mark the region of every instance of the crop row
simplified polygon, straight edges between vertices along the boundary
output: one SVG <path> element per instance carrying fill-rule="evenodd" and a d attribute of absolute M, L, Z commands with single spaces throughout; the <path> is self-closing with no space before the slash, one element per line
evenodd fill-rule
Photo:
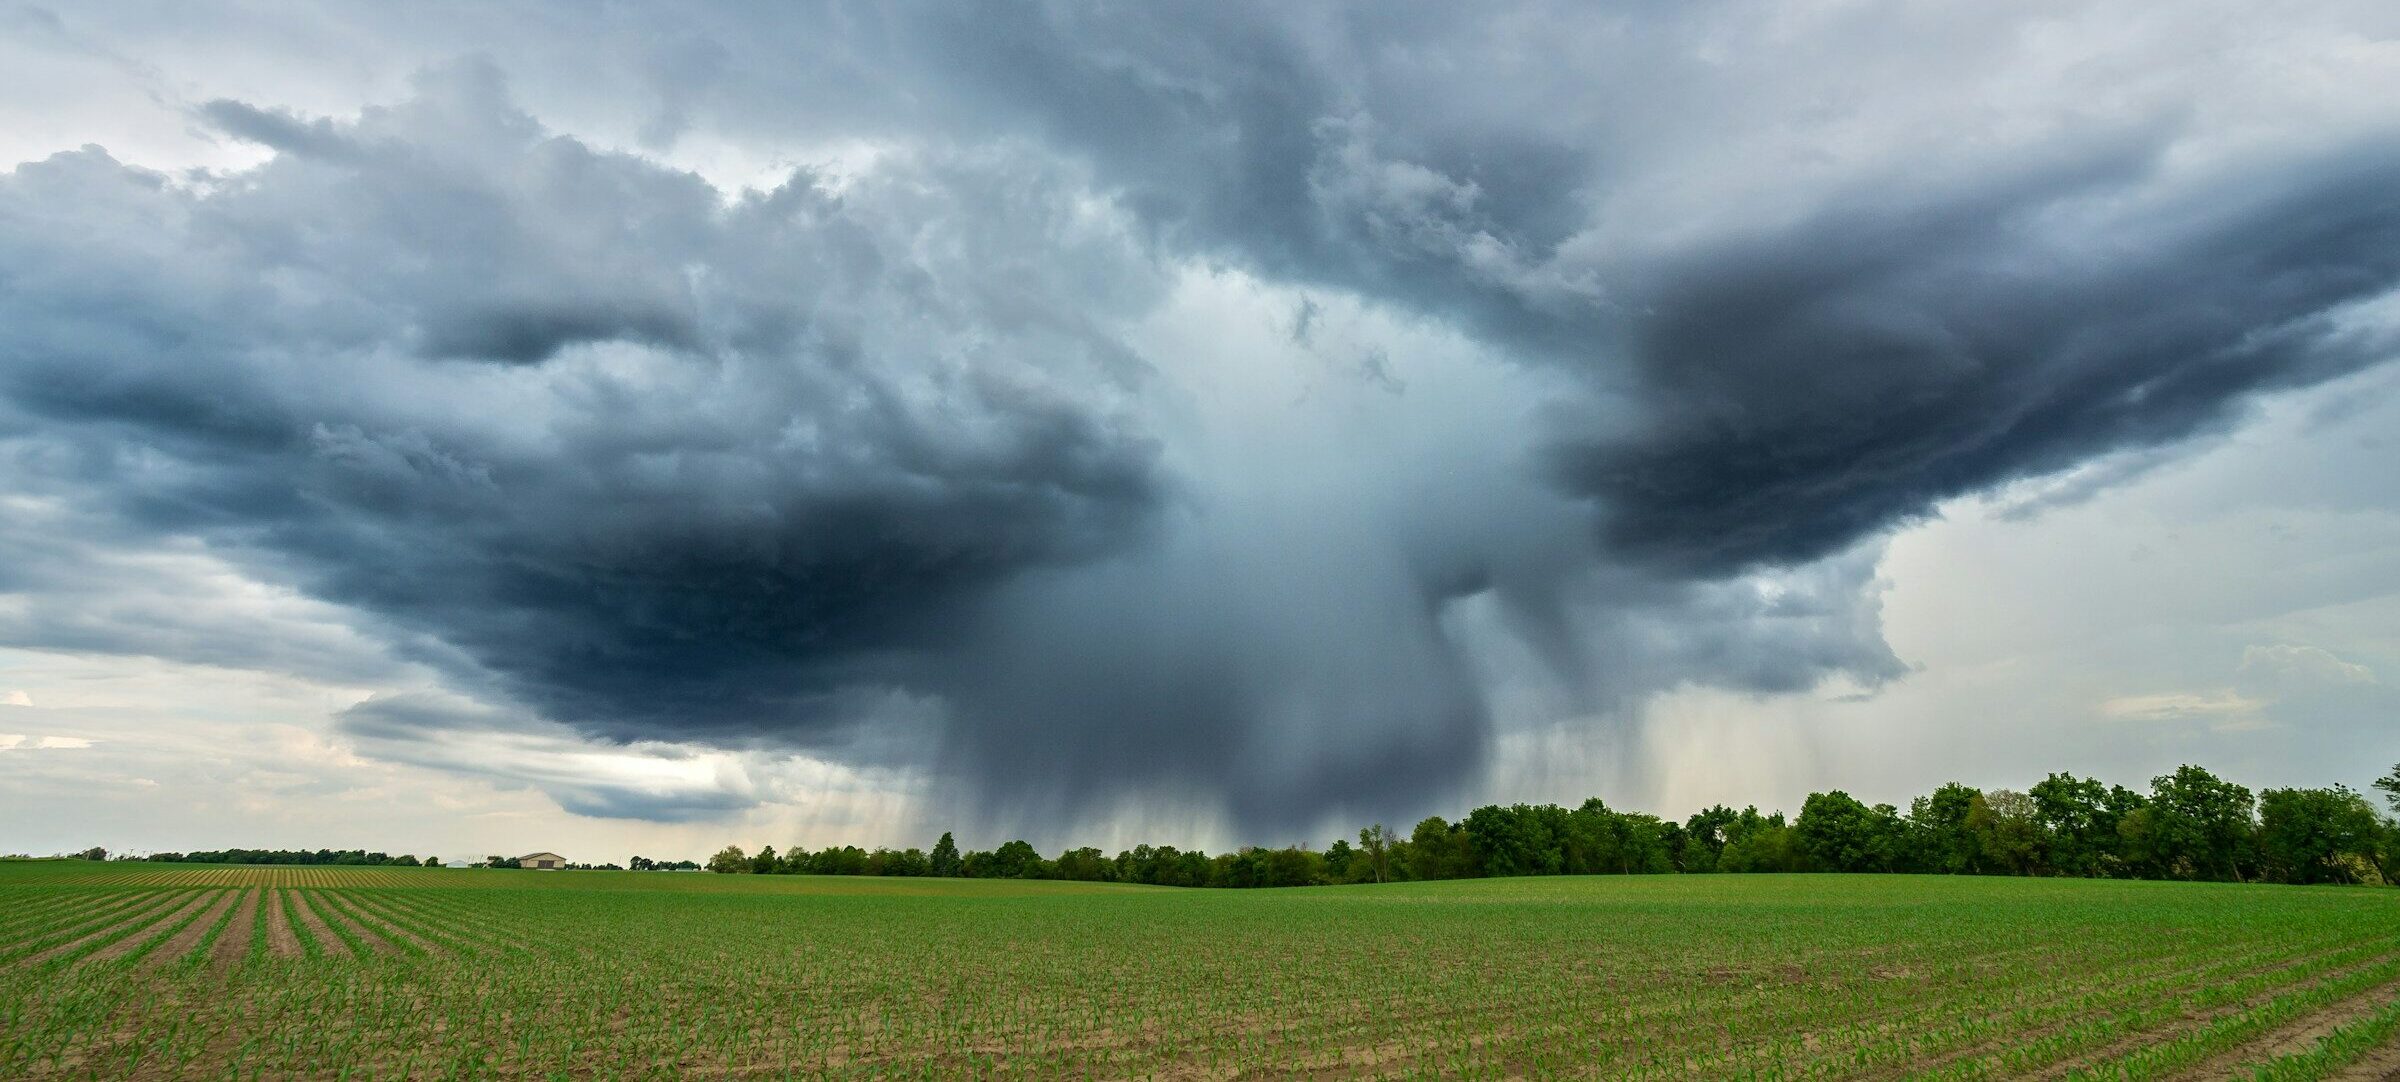
<path fill-rule="evenodd" d="M 2400 1022 L 2385 1005 L 2400 982 L 2400 924 L 2382 893 L 1924 880 L 1894 884 L 1823 877 L 1703 885 L 1566 880 L 1531 886 L 1491 882 L 1249 893 L 865 894 L 796 882 L 775 893 L 650 889 L 630 874 L 590 890 L 563 876 L 478 890 L 343 888 L 0 886 L 0 1075 L 468 1077 L 543 1075 L 666 1077 L 723 1072 L 767 1075 L 1208 1078 L 1301 1072 L 1348 1077 L 2167 1077 L 2193 1071 L 2317 1078 L 2387 1043 Z"/>

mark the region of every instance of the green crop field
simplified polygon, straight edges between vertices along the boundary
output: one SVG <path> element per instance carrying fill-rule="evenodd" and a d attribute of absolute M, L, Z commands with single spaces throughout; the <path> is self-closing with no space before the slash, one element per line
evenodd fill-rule
<path fill-rule="evenodd" d="M 2400 1065 L 2400 892 L 2368 889 L 1889 876 L 1707 876 L 1513 879 L 1277 890 L 1207 891 L 1040 882 L 17 862 L 0 864 L 0 1077 L 954 1077 L 1120 1078 L 1345 1077 L 1612 1077 L 2267 1078 L 2378 1077 Z"/>

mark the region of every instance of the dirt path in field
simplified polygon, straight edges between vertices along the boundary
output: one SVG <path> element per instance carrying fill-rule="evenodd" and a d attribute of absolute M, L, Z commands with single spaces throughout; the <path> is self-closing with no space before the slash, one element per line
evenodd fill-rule
<path fill-rule="evenodd" d="M 125 919 L 112 921 L 104 926 L 20 960 L 14 965 L 22 967 L 36 966 L 126 929 L 144 926 L 158 919 L 162 913 L 180 909 L 196 898 L 178 892 L 146 897 L 145 903 L 123 913 Z"/>
<path fill-rule="evenodd" d="M 297 913 L 304 929 L 328 955 L 343 957 L 356 957 L 350 946 L 339 937 L 316 911 L 308 890 L 293 890 L 292 895 Z"/>
<path fill-rule="evenodd" d="M 229 888 L 197 919 L 187 925 L 170 939 L 144 957 L 139 968 L 143 972 L 153 971 L 181 959 L 192 950 L 238 901 L 243 892 Z"/>
<path fill-rule="evenodd" d="M 175 908 L 136 931 L 85 957 L 80 964 L 89 965 L 105 963 L 127 955 L 187 915 L 205 910 L 222 895 L 229 892 L 201 890 L 195 892 L 191 901 Z"/>
<path fill-rule="evenodd" d="M 332 923 L 337 923 L 357 937 L 370 953 L 387 956 L 399 953 L 398 948 L 392 945 L 385 937 L 344 911 L 342 906 L 321 893 L 312 897 L 312 902 L 323 920 Z"/>
<path fill-rule="evenodd" d="M 302 945 L 286 914 L 283 903 L 283 889 L 271 887 L 262 899 L 264 915 L 268 922 L 269 953 L 276 958 L 297 958 L 305 954 Z"/>
<path fill-rule="evenodd" d="M 244 893 L 238 910 L 214 946 L 209 962 L 211 972 L 221 976 L 236 966 L 247 956 L 259 915 L 262 891 L 254 888 Z"/>

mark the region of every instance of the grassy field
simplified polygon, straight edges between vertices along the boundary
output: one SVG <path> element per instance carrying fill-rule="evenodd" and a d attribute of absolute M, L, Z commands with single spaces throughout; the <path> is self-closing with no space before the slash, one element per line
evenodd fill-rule
<path fill-rule="evenodd" d="M 2263 1078 L 2376 1077 L 2400 1068 L 2400 891 L 2006 879 L 1802 876 L 1525 879 L 1256 891 L 1194 891 L 1078 884 L 593 872 L 244 868 L 41 862 L 0 864 L 0 1077 L 874 1077 L 1616 1077 Z"/>

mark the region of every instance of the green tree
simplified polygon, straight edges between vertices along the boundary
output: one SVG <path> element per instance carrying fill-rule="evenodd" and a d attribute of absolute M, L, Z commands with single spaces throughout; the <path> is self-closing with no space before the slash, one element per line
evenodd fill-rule
<path fill-rule="evenodd" d="M 2400 813 L 2400 765 L 2395 765 L 2391 772 L 2372 783 L 2374 788 L 2384 793 L 2388 804 L 2394 812 Z"/>
<path fill-rule="evenodd" d="M 1363 829 L 1359 832 L 1360 850 L 1369 872 L 1377 884 L 1390 881 L 1394 839 L 1389 828 L 1379 823 Z"/>
<path fill-rule="evenodd" d="M 1250 854 L 1257 869 L 1254 886 L 1301 886 L 1324 882 L 1325 866 L 1322 856 L 1312 851 L 1293 846 L 1274 850 L 1253 850 Z"/>
<path fill-rule="evenodd" d="M 961 875 L 961 860 L 960 853 L 951 833 L 946 831 L 941 836 L 932 850 L 929 860 L 932 876 L 953 877 Z"/>
<path fill-rule="evenodd" d="M 1937 874 L 1974 874 L 1984 870 L 1976 838 L 1968 826 L 1968 818 L 1981 791 L 1952 781 L 1912 802 L 1909 816 L 1917 851 L 1912 862 L 1922 871 Z"/>
<path fill-rule="evenodd" d="M 1566 874 L 1614 874 L 1623 872 L 1618 816 L 1598 797 L 1590 797 L 1566 816 L 1559 830 L 1562 871 Z"/>
<path fill-rule="evenodd" d="M 2222 780 L 2203 768 L 2186 764 L 2172 774 L 2155 778 L 2148 808 L 2152 814 L 2147 837 L 2152 863 L 2170 878 L 2239 881 L 2255 870 L 2251 859 L 2254 829 L 2252 793 L 2247 788 Z"/>
<path fill-rule="evenodd" d="M 1737 819 L 1726 828 L 1727 843 L 1719 858 L 1720 871 L 1737 873 L 1798 871 L 1804 868 L 1805 860 L 1794 832 L 1780 812 L 1762 816 L 1754 806 L 1745 809 Z"/>
<path fill-rule="evenodd" d="M 2387 831 L 2369 802 L 2355 791 L 2339 785 L 2329 789 L 2269 789 L 2260 794 L 2260 844 L 2268 873 L 2279 881 L 2299 884 L 2381 882 L 2377 864 Z"/>
<path fill-rule="evenodd" d="M 1723 851 L 1730 840 L 1729 829 L 1741 819 L 1739 815 L 1720 803 L 1693 815 L 1686 820 L 1679 864 L 1683 872 L 1706 873 L 1718 871 Z"/>
<path fill-rule="evenodd" d="M 1473 856 L 1470 864 L 1455 874 L 1499 877 L 1560 874 L 1562 857 L 1559 834 L 1567 813 L 1553 805 L 1535 806 L 1521 804 L 1505 807 L 1493 805 L 1475 809 L 1461 825 Z"/>
<path fill-rule="evenodd" d="M 1610 870 L 1618 874 L 1660 874 L 1674 871 L 1673 854 L 1681 832 L 1676 825 L 1644 813 L 1617 813 L 1612 816 L 1618 865 Z"/>
<path fill-rule="evenodd" d="M 709 872 L 724 874 L 748 874 L 752 868 L 752 863 L 739 846 L 728 845 L 712 856 L 705 866 Z"/>
<path fill-rule="evenodd" d="M 1352 877 L 1352 865 L 1356 852 L 1347 839 L 1336 839 L 1325 852 L 1323 857 L 1326 879 L 1333 883 L 1343 883 L 1355 881 Z"/>
<path fill-rule="evenodd" d="M 2142 803 L 2140 796 L 2120 787 L 2105 787 L 2095 779 L 2080 779 L 2068 773 L 2052 773 L 2027 791 L 2049 838 L 2051 868 L 2060 875 L 2093 876 L 2116 874 L 2123 866 L 2122 842 L 2118 827 L 2123 815 Z"/>
<path fill-rule="evenodd" d="M 1109 881 L 1114 879 L 1114 865 L 1104 857 L 1099 849 L 1090 847 L 1065 850 L 1052 864 L 1053 875 L 1058 879 L 1080 881 Z"/>
<path fill-rule="evenodd" d="M 2048 870 L 2048 832 L 2041 819 L 2036 803 L 2028 795 L 2004 789 L 1975 795 L 1965 824 L 1980 858 L 1993 871 L 2015 875 L 2044 875 Z"/>
<path fill-rule="evenodd" d="M 1813 870 L 1839 872 L 1865 872 L 1886 870 L 1889 840 L 1876 812 L 1841 790 L 1808 795 L 1794 827 L 1801 849 Z"/>
<path fill-rule="evenodd" d="M 987 873 L 991 878 L 1030 879 L 1042 877 L 1045 863 L 1034 848 L 1024 840 L 1014 840 L 1000 846 L 992 855 L 991 870 Z"/>
<path fill-rule="evenodd" d="M 1474 858 L 1466 833 L 1438 816 L 1431 816 L 1417 823 L 1405 847 L 1401 861 L 1412 879 L 1433 880 L 1465 877 L 1472 874 Z"/>

